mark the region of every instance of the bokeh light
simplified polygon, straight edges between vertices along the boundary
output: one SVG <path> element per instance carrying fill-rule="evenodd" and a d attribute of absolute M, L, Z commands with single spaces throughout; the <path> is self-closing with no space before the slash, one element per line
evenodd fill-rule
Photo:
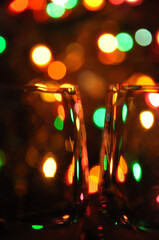
<path fill-rule="evenodd" d="M 140 121 L 142 125 L 145 129 L 150 129 L 152 126 L 154 122 L 154 116 L 152 112 L 148 111 L 144 111 L 140 113 Z"/>
<path fill-rule="evenodd" d="M 97 109 L 96 109 L 93 115 L 93 121 L 97 127 L 102 128 L 104 127 L 105 117 L 106 113 L 106 109 L 104 108 L 99 108 Z"/>
<path fill-rule="evenodd" d="M 114 5 L 119 5 L 123 3 L 124 2 L 126 1 L 124 0 L 109 0 L 110 3 Z"/>
<path fill-rule="evenodd" d="M 55 159 L 51 157 L 49 157 L 45 162 L 43 165 L 43 171 L 45 175 L 45 177 L 52 177 L 50 178 L 54 177 L 56 172 L 57 166 Z"/>
<path fill-rule="evenodd" d="M 104 0 L 103 0 L 83 0 L 83 4 L 86 9 L 91 11 L 95 11 L 100 10 L 103 6 L 104 8 L 105 2 Z"/>
<path fill-rule="evenodd" d="M 153 107 L 159 107 L 159 93 L 149 93 L 148 96 L 149 101 Z"/>
<path fill-rule="evenodd" d="M 154 78 L 149 77 L 151 76 L 146 75 L 142 75 L 138 77 L 136 84 L 139 85 L 155 85 L 155 83 L 153 79 Z"/>
<path fill-rule="evenodd" d="M 29 0 L 13 0 L 9 5 L 9 10 L 14 11 L 12 12 L 17 12 L 17 13 L 25 11 L 27 9 Z"/>
<path fill-rule="evenodd" d="M 61 116 L 57 116 L 54 122 L 54 126 L 57 130 L 62 131 L 64 126 L 64 122 L 63 121 L 60 117 Z"/>
<path fill-rule="evenodd" d="M 140 29 L 136 31 L 135 35 L 135 39 L 137 43 L 141 46 L 147 46 L 151 44 L 152 40 L 152 34 L 146 29 Z"/>
<path fill-rule="evenodd" d="M 142 3 L 144 1 L 142 0 L 126 0 L 124 1 L 134 5 L 138 5 Z"/>
<path fill-rule="evenodd" d="M 66 54 L 64 59 L 64 63 L 66 66 L 67 70 L 71 72 L 75 72 L 79 70 L 82 66 L 84 62 L 84 49 L 82 45 L 76 42 L 69 44 L 66 49 Z"/>
<path fill-rule="evenodd" d="M 1 149 L 0 152 L 0 169 L 4 166 L 6 161 L 6 157 L 3 151 Z"/>
<path fill-rule="evenodd" d="M 89 194 L 92 194 L 97 192 L 98 190 L 99 176 L 100 170 L 100 166 L 98 165 L 93 166 L 90 170 L 89 175 Z"/>
<path fill-rule="evenodd" d="M 119 164 L 117 170 L 117 178 L 119 182 L 124 182 L 125 180 L 125 175 L 126 175 L 128 171 L 128 167 L 126 162 L 122 155 L 121 155 L 119 160 Z"/>
<path fill-rule="evenodd" d="M 0 54 L 4 52 L 6 48 L 7 43 L 6 45 L 6 39 L 2 36 L 0 36 Z"/>
<path fill-rule="evenodd" d="M 43 229 L 45 227 L 42 225 L 32 225 L 32 229 L 37 230 Z"/>
<path fill-rule="evenodd" d="M 141 167 L 139 163 L 134 163 L 132 168 L 133 170 L 133 175 L 136 181 L 140 181 L 142 176 L 142 171 Z"/>
<path fill-rule="evenodd" d="M 125 52 L 131 50 L 133 46 L 133 40 L 131 36 L 130 35 L 130 34 L 123 32 L 121 33 L 120 33 L 116 35 L 117 43 L 117 47 L 120 51 L 124 51 Z"/>
<path fill-rule="evenodd" d="M 53 61 L 48 67 L 48 74 L 50 77 L 51 78 L 55 80 L 59 80 L 61 79 L 65 76 L 66 72 L 66 67 L 64 63 L 60 61 Z"/>
<path fill-rule="evenodd" d="M 71 9 L 75 7 L 77 5 L 78 1 L 79 0 L 67 0 L 64 5 L 66 9 Z"/>
<path fill-rule="evenodd" d="M 47 14 L 51 17 L 54 18 L 60 18 L 65 12 L 65 7 L 62 5 L 56 4 L 52 2 L 53 3 L 48 3 L 46 9 Z"/>
<path fill-rule="evenodd" d="M 125 122 L 127 118 L 128 108 L 126 104 L 124 104 L 122 108 L 122 119 L 124 123 L 125 123 Z"/>
<path fill-rule="evenodd" d="M 28 9 L 33 9 L 31 10 L 39 11 L 45 8 L 46 2 L 46 0 L 37 0 L 39 1 L 35 0 L 29 0 L 28 3 Z M 23 2 L 22 0 L 21 2 Z"/>
<path fill-rule="evenodd" d="M 50 49 L 47 46 L 43 45 L 37 45 L 33 47 L 31 51 L 31 56 L 32 60 L 34 63 L 35 64 L 38 66 L 43 67 L 47 65 L 48 65 L 52 58 L 52 54 Z"/>
<path fill-rule="evenodd" d="M 98 46 L 100 50 L 106 53 L 109 53 L 115 51 L 116 47 L 117 49 L 118 42 L 117 44 L 117 39 L 112 34 L 106 33 L 104 34 L 103 34 L 99 37 L 98 42 Z"/>
<path fill-rule="evenodd" d="M 117 48 L 115 51 L 108 53 L 107 53 L 100 51 L 98 53 L 98 58 L 101 63 L 107 65 L 117 65 L 121 63 L 125 60 L 126 56 L 125 52 L 119 51 Z"/>

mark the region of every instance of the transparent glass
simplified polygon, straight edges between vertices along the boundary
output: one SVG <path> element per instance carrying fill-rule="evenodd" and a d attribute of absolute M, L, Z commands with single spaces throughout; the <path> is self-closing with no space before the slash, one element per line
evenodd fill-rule
<path fill-rule="evenodd" d="M 118 230 L 118 239 L 158 239 L 158 234 L 154 233 L 159 229 L 159 86 L 143 86 L 135 85 L 133 86 L 116 84 L 109 86 L 106 101 L 106 109 L 105 124 L 102 137 L 102 142 L 100 154 L 100 175 L 99 192 L 100 212 L 102 216 L 102 224 L 105 229 L 108 223 L 107 215 L 111 216 L 114 225 Z M 108 230 L 104 239 L 108 239 Z M 120 231 L 118 226 L 121 226 Z"/>
<path fill-rule="evenodd" d="M 80 235 L 82 228 L 88 197 L 88 163 L 86 143 L 86 135 L 80 94 L 77 87 L 67 88 L 63 88 L 56 84 L 44 83 L 37 83 L 26 86 L 25 88 L 0 85 L 0 238 L 3 239 L 61 239 L 80 239 Z"/>

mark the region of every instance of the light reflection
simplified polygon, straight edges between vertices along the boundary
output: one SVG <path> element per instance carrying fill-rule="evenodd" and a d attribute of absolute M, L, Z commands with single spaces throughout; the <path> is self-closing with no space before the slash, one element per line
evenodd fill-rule
<path fill-rule="evenodd" d="M 124 2 L 126 1 L 124 0 L 109 0 L 110 3 L 114 5 L 119 5 L 123 3 Z"/>
<path fill-rule="evenodd" d="M 57 166 L 55 159 L 51 157 L 49 157 L 45 162 L 43 165 L 43 171 L 45 175 L 45 177 L 49 178 L 50 176 L 51 178 L 54 177 L 56 172 Z"/>
<path fill-rule="evenodd" d="M 102 128 L 104 127 L 105 117 L 106 113 L 106 109 L 104 108 L 99 108 L 97 109 L 96 109 L 93 115 L 93 121 L 97 127 Z"/>
<path fill-rule="evenodd" d="M 142 125 L 145 129 L 150 129 L 152 126 L 154 122 L 154 116 L 152 112 L 148 111 L 144 111 L 140 113 L 140 121 Z"/>
<path fill-rule="evenodd" d="M 97 192 L 98 190 L 99 177 L 100 167 L 99 165 L 97 165 L 93 166 L 90 170 L 89 175 L 89 193 L 92 194 Z"/>
<path fill-rule="evenodd" d="M 133 173 L 134 177 L 137 182 L 141 180 L 142 175 L 142 171 L 141 167 L 139 163 L 134 163 L 133 166 Z"/>
<path fill-rule="evenodd" d="M 58 108 L 57 112 L 58 110 L 58 114 L 61 120 L 64 121 L 65 119 L 65 111 L 63 105 L 59 105 Z"/>
<path fill-rule="evenodd" d="M 117 178 L 119 182 L 124 182 L 125 180 L 125 175 L 126 175 L 128 171 L 128 167 L 126 162 L 122 155 L 121 155 L 119 160 L 119 164 L 117 170 Z"/>

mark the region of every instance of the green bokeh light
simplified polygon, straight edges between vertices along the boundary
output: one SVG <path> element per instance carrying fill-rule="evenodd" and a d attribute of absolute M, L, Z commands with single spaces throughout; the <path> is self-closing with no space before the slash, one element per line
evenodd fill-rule
<path fill-rule="evenodd" d="M 140 30 L 136 31 L 135 35 L 135 39 L 137 43 L 141 46 L 147 46 L 151 44 L 152 40 L 152 34 L 146 29 L 138 29 Z"/>
<path fill-rule="evenodd" d="M 74 117 L 72 108 L 70 108 L 70 114 L 72 122 L 74 123 Z"/>
<path fill-rule="evenodd" d="M 133 46 L 133 40 L 131 36 L 127 33 L 126 33 L 122 32 L 124 33 L 119 33 L 116 37 L 118 43 L 118 47 L 117 48 L 121 51 L 125 52 L 131 50 Z"/>
<path fill-rule="evenodd" d="M 48 3 L 46 9 L 47 14 L 51 17 L 54 18 L 60 18 L 65 12 L 65 7 L 61 5 L 58 5 L 54 3 Z"/>
<path fill-rule="evenodd" d="M 136 181 L 140 181 L 142 176 L 142 171 L 141 167 L 139 163 L 134 163 L 133 166 L 133 175 Z"/>
<path fill-rule="evenodd" d="M 122 119 L 124 123 L 125 123 L 125 122 L 127 118 L 128 109 L 126 104 L 124 104 L 122 108 Z"/>
<path fill-rule="evenodd" d="M 66 9 L 71 9 L 75 7 L 77 5 L 78 1 L 79 0 L 68 0 L 64 5 Z"/>
<path fill-rule="evenodd" d="M 4 52 L 6 48 L 6 41 L 4 37 L 2 36 L 0 36 L 0 54 Z"/>
<path fill-rule="evenodd" d="M 54 126 L 56 129 L 61 131 L 62 130 L 63 130 L 64 123 L 62 119 L 61 121 L 61 118 L 58 116 L 57 116 L 54 122 Z"/>
<path fill-rule="evenodd" d="M 105 108 L 100 108 L 96 110 L 93 115 L 93 121 L 97 127 L 102 128 L 104 127 L 104 122 L 105 118 L 106 110 Z"/>
<path fill-rule="evenodd" d="M 38 230 L 43 229 L 43 225 L 32 225 L 32 227 L 34 230 Z"/>

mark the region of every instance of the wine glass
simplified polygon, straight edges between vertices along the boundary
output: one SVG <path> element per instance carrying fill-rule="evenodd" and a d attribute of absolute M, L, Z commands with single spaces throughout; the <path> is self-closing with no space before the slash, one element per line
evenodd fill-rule
<path fill-rule="evenodd" d="M 159 85 L 148 86 L 146 85 L 127 85 L 113 84 L 108 87 L 108 91 L 106 103 L 106 109 L 105 124 L 102 136 L 102 141 L 100 155 L 99 200 L 99 215 L 103 239 L 151 239 L 158 239 L 159 219 Z"/>
<path fill-rule="evenodd" d="M 88 163 L 86 143 L 86 135 L 80 94 L 77 86 L 63 86 L 47 82 L 31 83 L 24 87 L 6 86 L 0 86 L 0 190 L 0 235 L 1 239 L 40 239 L 57 239 L 61 240 L 66 239 L 80 239 L 82 232 L 84 219 L 88 198 Z"/>

